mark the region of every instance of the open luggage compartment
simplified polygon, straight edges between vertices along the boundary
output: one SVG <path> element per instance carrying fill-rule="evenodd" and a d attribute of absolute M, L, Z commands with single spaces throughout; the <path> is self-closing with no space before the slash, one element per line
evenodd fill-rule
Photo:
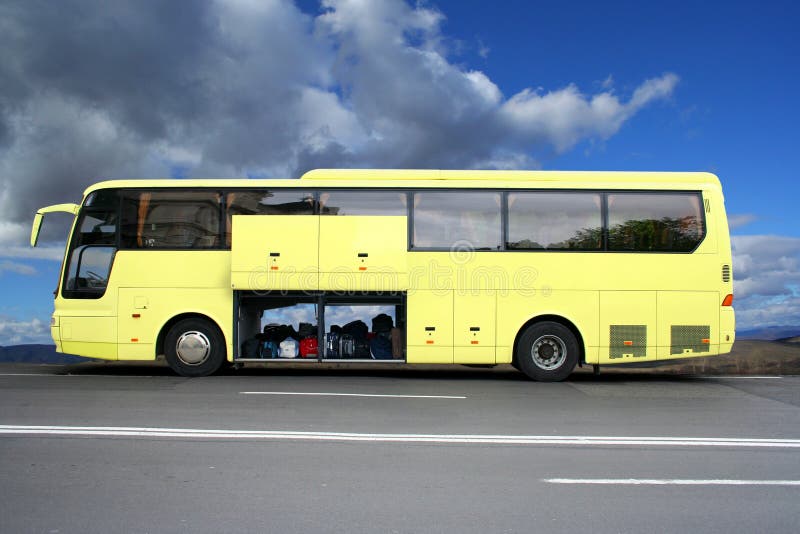
<path fill-rule="evenodd" d="M 406 362 L 406 293 L 369 292 L 340 294 L 302 291 L 276 291 L 272 292 L 234 291 L 234 312 L 236 321 L 234 362 Z"/>

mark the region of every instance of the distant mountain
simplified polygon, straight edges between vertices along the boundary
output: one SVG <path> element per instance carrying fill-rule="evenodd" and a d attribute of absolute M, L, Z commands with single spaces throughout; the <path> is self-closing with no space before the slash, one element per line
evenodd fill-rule
<path fill-rule="evenodd" d="M 800 336 L 800 326 L 773 326 L 753 329 L 742 330 L 736 331 L 736 338 L 740 340 L 781 340 Z"/>
<path fill-rule="evenodd" d="M 56 353 L 54 345 L 34 344 L 24 344 L 2 347 L 0 347 L 0 362 L 35 363 L 42 363 L 65 364 L 78 363 L 88 361 L 88 359 L 77 356 Z"/>

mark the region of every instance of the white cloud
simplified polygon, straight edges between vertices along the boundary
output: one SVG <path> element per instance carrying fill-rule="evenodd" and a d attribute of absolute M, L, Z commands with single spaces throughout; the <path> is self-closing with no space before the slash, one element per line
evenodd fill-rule
<path fill-rule="evenodd" d="M 735 307 L 737 314 L 737 322 L 740 328 L 748 328 L 775 325 L 785 325 L 800 324 L 800 238 L 769 235 L 732 236 Z"/>
<path fill-rule="evenodd" d="M 16 319 L 6 316 L 0 316 L 0 346 L 35 343 L 44 343 L 49 344 L 53 342 L 50 336 L 49 325 L 36 317 L 27 321 Z"/>
<path fill-rule="evenodd" d="M 37 272 L 35 268 L 29 265 L 21 263 L 4 260 L 0 262 L 0 276 L 5 272 L 10 272 L 14 273 L 28 276 L 35 275 Z"/>
<path fill-rule="evenodd" d="M 740 228 L 749 224 L 757 220 L 759 218 L 754 214 L 729 214 L 728 219 L 729 229 L 735 229 Z"/>

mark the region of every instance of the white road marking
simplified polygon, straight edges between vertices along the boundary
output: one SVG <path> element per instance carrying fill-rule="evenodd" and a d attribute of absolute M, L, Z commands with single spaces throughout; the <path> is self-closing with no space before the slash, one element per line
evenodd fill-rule
<path fill-rule="evenodd" d="M 734 375 L 727 376 L 725 375 L 715 375 L 713 376 L 701 376 L 701 378 L 724 379 L 780 379 L 785 378 L 782 376 L 756 376 Z"/>
<path fill-rule="evenodd" d="M 239 394 L 248 395 L 285 395 L 308 396 L 330 396 L 353 397 L 372 397 L 395 398 L 407 398 L 430 399 L 466 399 L 466 396 L 449 396 L 427 395 L 382 394 L 367 394 L 345 393 L 323 392 L 278 392 L 256 391 L 243 391 Z"/>
<path fill-rule="evenodd" d="M 800 448 L 800 439 L 716 438 L 633 437 L 555 436 L 475 435 L 427 434 L 390 434 L 284 431 L 192 429 L 136 427 L 31 426 L 12 425 L 0 425 L 0 435 L 30 435 L 108 437 L 164 437 L 187 438 L 248 439 L 373 442 L 520 445 L 559 445 L 591 447 L 596 446 L 630 446 L 687 447 L 748 447 L 771 448 Z"/>
<path fill-rule="evenodd" d="M 544 482 L 555 484 L 611 485 L 718 485 L 741 486 L 800 486 L 800 480 L 746 480 L 724 479 L 608 479 L 584 479 L 554 478 L 552 479 L 543 479 Z"/>

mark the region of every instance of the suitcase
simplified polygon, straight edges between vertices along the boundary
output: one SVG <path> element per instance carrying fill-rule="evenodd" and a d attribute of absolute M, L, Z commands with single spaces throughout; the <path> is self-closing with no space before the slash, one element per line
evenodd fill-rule
<path fill-rule="evenodd" d="M 306 337 L 300 341 L 299 345 L 300 355 L 303 358 L 316 358 L 318 355 L 318 339 L 315 337 Z"/>
<path fill-rule="evenodd" d="M 392 349 L 392 359 L 404 359 L 403 348 L 403 340 L 402 331 L 398 328 L 392 328 L 390 334 L 391 343 Z"/>
<path fill-rule="evenodd" d="M 349 358 L 351 359 L 355 357 L 355 344 L 353 336 L 346 334 L 341 334 L 339 342 L 339 358 Z"/>
<path fill-rule="evenodd" d="M 340 334 L 334 331 L 330 331 L 332 332 L 326 334 L 325 339 L 326 343 L 325 352 L 325 358 L 340 358 Z"/>

